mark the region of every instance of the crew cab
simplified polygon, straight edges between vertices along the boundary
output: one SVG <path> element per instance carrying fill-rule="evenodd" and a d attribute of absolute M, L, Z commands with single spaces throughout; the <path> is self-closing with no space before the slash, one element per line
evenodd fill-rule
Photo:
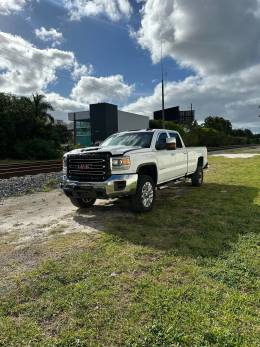
<path fill-rule="evenodd" d="M 203 171 L 207 166 L 207 147 L 186 147 L 179 133 L 175 131 L 162 129 L 146 129 L 144 130 L 120 132 L 109 136 L 100 146 L 77 149 L 65 154 L 63 160 L 63 181 L 62 188 L 73 204 L 80 208 L 86 208 L 92 206 L 98 198 L 112 198 L 129 197 L 132 209 L 137 212 L 146 212 L 151 210 L 154 204 L 156 188 L 165 183 L 185 177 L 190 178 L 193 186 L 201 186 L 203 182 Z"/>

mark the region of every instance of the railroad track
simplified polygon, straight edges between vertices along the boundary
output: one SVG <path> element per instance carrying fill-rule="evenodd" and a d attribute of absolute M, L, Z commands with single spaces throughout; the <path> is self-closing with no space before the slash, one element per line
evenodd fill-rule
<path fill-rule="evenodd" d="M 28 162 L 20 163 L 4 164 L 0 164 L 0 179 L 10 178 L 13 177 L 29 175 L 33 175 L 43 173 L 58 172 L 62 170 L 62 161 L 60 160 L 50 160 L 46 161 L 42 161 Z"/>
<path fill-rule="evenodd" d="M 231 145 L 227 146 L 213 147 L 207 147 L 209 153 L 210 152 L 219 151 L 233 149 L 247 148 L 252 147 L 256 147 L 260 145 L 252 144 L 248 144 L 246 145 Z"/>

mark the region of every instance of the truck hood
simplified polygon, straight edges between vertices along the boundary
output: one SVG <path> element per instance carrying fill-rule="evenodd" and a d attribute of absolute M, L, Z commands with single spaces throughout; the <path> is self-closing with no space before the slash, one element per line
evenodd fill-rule
<path fill-rule="evenodd" d="M 121 146 L 108 146 L 106 147 L 89 147 L 78 149 L 73 150 L 67 153 L 66 154 L 66 155 L 81 154 L 87 153 L 102 152 L 110 152 L 112 156 L 124 155 L 125 153 L 133 151 L 142 149 L 141 147 L 137 147 Z"/>

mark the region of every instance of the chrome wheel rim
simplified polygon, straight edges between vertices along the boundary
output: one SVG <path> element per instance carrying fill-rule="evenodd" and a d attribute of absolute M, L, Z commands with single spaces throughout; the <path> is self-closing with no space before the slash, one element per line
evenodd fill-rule
<path fill-rule="evenodd" d="M 144 207 L 148 208 L 149 207 L 150 207 L 153 201 L 154 193 L 152 184 L 150 182 L 146 182 L 143 186 L 142 191 L 142 200 Z"/>

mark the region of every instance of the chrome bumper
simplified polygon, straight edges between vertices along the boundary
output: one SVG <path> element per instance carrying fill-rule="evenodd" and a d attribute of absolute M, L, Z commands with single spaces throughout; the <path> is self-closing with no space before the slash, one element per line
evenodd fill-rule
<path fill-rule="evenodd" d="M 72 196 L 85 194 L 86 195 L 92 195 L 96 197 L 117 197 L 125 195 L 131 195 L 135 194 L 136 189 L 137 185 L 138 175 L 136 174 L 126 174 L 122 175 L 112 175 L 110 178 L 103 182 L 89 182 L 73 181 L 68 179 L 64 177 L 61 187 L 64 191 L 67 196 Z"/>

